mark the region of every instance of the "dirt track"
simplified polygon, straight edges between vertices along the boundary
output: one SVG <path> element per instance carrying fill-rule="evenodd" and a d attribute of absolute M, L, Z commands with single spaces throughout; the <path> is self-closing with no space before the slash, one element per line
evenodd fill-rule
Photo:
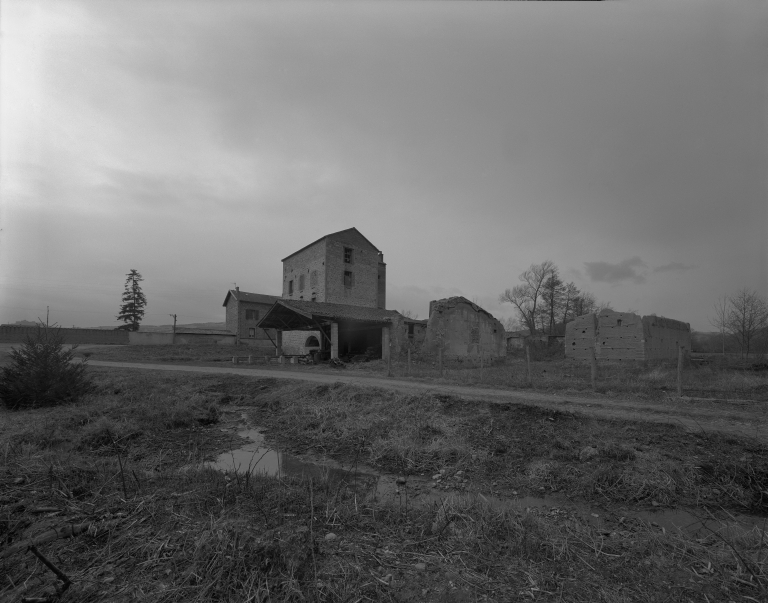
<path fill-rule="evenodd" d="M 430 392 L 501 404 L 521 404 L 568 412 L 573 411 L 608 418 L 679 424 L 692 431 L 714 431 L 746 437 L 768 444 L 768 405 L 756 402 L 737 403 L 681 399 L 670 399 L 662 403 L 600 397 L 565 396 L 531 391 L 479 388 L 352 374 L 341 371 L 323 372 L 304 370 L 300 367 L 289 369 L 219 367 L 98 361 L 90 360 L 89 365 L 96 367 L 127 368 L 132 369 L 174 371 L 214 374 L 233 374 L 247 377 L 284 379 L 324 383 L 341 382 L 363 386 L 384 388 L 409 393 Z"/>

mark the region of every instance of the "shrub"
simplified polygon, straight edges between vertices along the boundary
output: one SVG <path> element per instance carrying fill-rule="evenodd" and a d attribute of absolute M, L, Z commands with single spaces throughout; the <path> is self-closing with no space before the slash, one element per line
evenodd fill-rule
<path fill-rule="evenodd" d="M 10 351 L 10 364 L 0 371 L 0 399 L 6 407 L 12 410 L 50 406 L 74 402 L 92 390 L 93 386 L 87 374 L 85 362 L 73 364 L 74 349 L 65 349 L 59 329 L 41 324 L 20 348 Z"/>

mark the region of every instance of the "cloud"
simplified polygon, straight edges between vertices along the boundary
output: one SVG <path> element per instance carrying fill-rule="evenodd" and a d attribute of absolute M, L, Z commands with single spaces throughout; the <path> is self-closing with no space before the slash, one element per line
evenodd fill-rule
<path fill-rule="evenodd" d="M 640 257 L 636 256 L 629 259 L 613 264 L 606 262 L 585 262 L 586 272 L 591 279 L 596 282 L 604 282 L 614 284 L 624 281 L 629 280 L 639 284 L 645 282 L 646 279 L 642 269 L 648 266 L 642 261 Z"/>
<path fill-rule="evenodd" d="M 670 263 L 657 267 L 652 270 L 655 272 L 684 271 L 695 269 L 697 267 L 694 265 L 685 264 L 678 262 L 670 262 Z"/>

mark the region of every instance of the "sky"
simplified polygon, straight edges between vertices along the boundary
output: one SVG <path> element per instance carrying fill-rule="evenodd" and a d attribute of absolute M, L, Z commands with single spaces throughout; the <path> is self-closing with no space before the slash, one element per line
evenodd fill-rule
<path fill-rule="evenodd" d="M 717 298 L 746 287 L 768 298 L 768 12 L 766 2 L 646 1 L 591 3 L 508 2 L 140 1 L 0 0 L 0 324 L 46 317 L 67 328 L 115 325 L 126 273 L 138 269 L 147 301 L 145 324 L 209 322 L 224 321 L 223 301 L 229 288 L 280 295 L 283 258 L 324 235 L 354 226 L 382 251 L 387 265 L 387 307 L 427 317 L 429 300 L 464 295 L 501 319 L 515 315 L 498 297 L 532 264 L 552 259 L 563 277 L 617 310 L 668 316 L 707 332 Z"/>

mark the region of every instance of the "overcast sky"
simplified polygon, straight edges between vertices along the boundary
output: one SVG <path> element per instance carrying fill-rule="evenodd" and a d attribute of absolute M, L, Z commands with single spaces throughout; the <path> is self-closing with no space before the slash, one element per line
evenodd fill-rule
<path fill-rule="evenodd" d="M 497 299 L 531 263 L 554 260 L 566 279 L 618 309 L 665 315 L 706 331 L 716 297 L 747 287 L 768 295 L 768 78 L 768 14 L 765 1 L 560 3 L 450 2 L 18 1 L 0 0 L 0 323 L 49 316 L 63 326 L 114 325 L 126 274 L 133 267 L 143 274 L 148 324 L 169 324 L 171 312 L 183 323 L 224 320 L 224 294 L 235 282 L 242 290 L 280 295 L 283 257 L 326 234 L 355 226 L 384 253 L 388 274 L 387 307 L 426 316 L 430 299 L 463 294 L 502 319 L 514 311 Z"/>

